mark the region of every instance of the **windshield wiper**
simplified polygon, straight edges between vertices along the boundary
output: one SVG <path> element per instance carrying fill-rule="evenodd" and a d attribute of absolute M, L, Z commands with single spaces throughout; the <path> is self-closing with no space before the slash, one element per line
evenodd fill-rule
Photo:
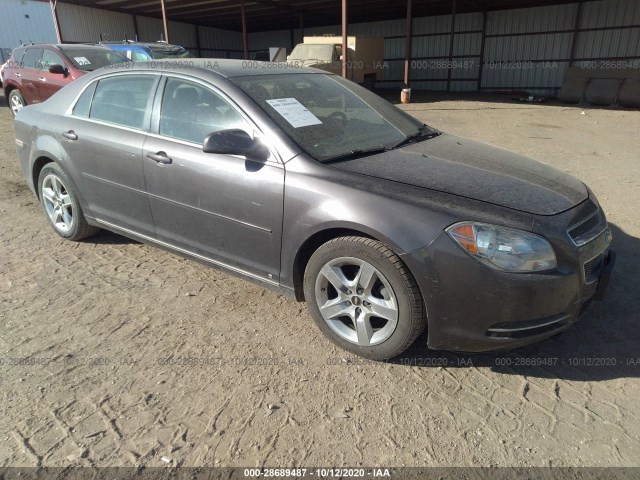
<path fill-rule="evenodd" d="M 396 149 L 405 145 L 421 137 L 426 137 L 423 139 L 433 138 L 441 134 L 441 132 L 431 130 L 425 131 L 429 128 L 427 125 L 423 125 L 419 127 L 417 132 L 408 136 L 404 139 L 398 143 L 388 148 L 391 149 Z"/>
<path fill-rule="evenodd" d="M 389 148 L 380 146 L 381 147 L 377 147 L 369 149 L 356 149 L 344 154 L 328 158 L 322 161 L 324 163 L 328 163 L 341 160 L 354 159 L 385 152 L 389 150 Z"/>

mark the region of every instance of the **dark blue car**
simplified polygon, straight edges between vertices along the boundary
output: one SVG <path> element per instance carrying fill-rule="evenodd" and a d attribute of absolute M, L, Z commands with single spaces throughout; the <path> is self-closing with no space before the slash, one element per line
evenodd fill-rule
<path fill-rule="evenodd" d="M 182 46 L 173 45 L 162 42 L 149 43 L 126 41 L 119 43 L 105 42 L 104 45 L 123 54 L 133 61 L 146 61 L 154 59 L 179 58 L 192 58 L 195 56 Z"/>

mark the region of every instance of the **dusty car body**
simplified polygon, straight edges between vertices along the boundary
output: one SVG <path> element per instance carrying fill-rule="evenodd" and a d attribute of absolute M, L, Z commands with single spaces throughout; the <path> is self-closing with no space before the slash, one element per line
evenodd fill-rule
<path fill-rule="evenodd" d="M 137 64 L 125 71 L 98 71 L 75 82 L 43 104 L 21 110 L 16 118 L 16 145 L 25 180 L 41 201 L 53 230 L 66 238 L 81 239 L 102 227 L 238 274 L 300 301 L 306 300 L 317 326 L 339 346 L 369 358 L 387 358 L 399 355 L 426 329 L 429 348 L 478 352 L 513 347 L 544 339 L 573 325 L 591 300 L 604 296 L 615 258 L 605 215 L 592 192 L 579 180 L 545 165 L 507 151 L 431 129 L 361 87 L 323 71 L 303 68 L 277 72 L 246 68 L 241 61 L 196 61 L 190 68 Z M 193 104 L 188 114 L 181 110 L 186 102 Z"/>

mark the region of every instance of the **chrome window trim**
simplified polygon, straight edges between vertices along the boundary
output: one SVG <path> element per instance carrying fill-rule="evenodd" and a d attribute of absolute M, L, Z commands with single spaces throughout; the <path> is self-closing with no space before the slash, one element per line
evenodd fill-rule
<path fill-rule="evenodd" d="M 147 136 L 184 145 L 202 149 L 202 144 L 192 142 L 154 133 L 146 129 L 138 129 L 104 121 L 75 115 L 73 113 L 75 106 L 87 88 L 93 84 L 107 77 L 110 78 L 122 75 L 138 75 L 143 74 L 165 77 L 171 77 L 182 78 L 191 82 L 200 84 L 204 87 L 212 90 L 219 95 L 236 110 L 254 131 L 259 133 L 258 137 L 262 140 L 267 138 L 265 134 L 245 112 L 225 93 L 214 85 L 202 80 L 188 75 L 171 72 L 163 72 L 144 70 L 133 70 L 114 74 L 107 72 L 93 79 L 81 88 L 74 97 L 70 104 L 65 111 L 63 115 L 105 126 L 116 128 L 135 133 L 141 133 Z M 280 154 L 275 146 L 265 143 L 272 154 L 272 158 L 263 163 L 275 166 L 283 167 L 284 163 Z M 245 160 L 245 156 L 233 155 L 228 156 Z M 163 93 L 156 89 L 154 96 Z"/>
<path fill-rule="evenodd" d="M 89 86 L 107 77 L 111 78 L 123 75 L 146 75 L 161 76 L 160 72 L 141 70 L 132 70 L 134 71 L 121 72 L 114 74 L 107 72 L 93 79 L 85 84 L 74 97 L 70 104 L 65 111 L 63 115 L 85 120 L 88 118 L 73 115 L 73 110 L 80 97 Z M 103 122 L 104 124 L 118 126 L 120 125 Z M 133 129 L 137 131 L 146 131 L 143 129 Z M 92 99 L 92 106 L 93 104 L 93 97 Z M 124 128 L 130 128 L 129 126 Z"/>

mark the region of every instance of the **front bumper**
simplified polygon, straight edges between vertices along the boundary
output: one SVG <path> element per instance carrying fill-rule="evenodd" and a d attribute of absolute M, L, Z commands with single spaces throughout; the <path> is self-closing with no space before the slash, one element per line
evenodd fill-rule
<path fill-rule="evenodd" d="M 435 349 L 471 352 L 479 352 L 512 348 L 536 342 L 566 329 L 576 322 L 590 302 L 604 297 L 615 261 L 615 254 L 610 248 L 610 235 L 608 231 L 574 252 L 575 257 L 560 263 L 558 269 L 548 272 L 529 274 L 505 273 L 490 268 L 471 258 L 444 233 L 428 246 L 404 255 L 403 258 L 415 276 L 422 292 L 428 317 L 428 347 Z M 585 275 L 584 264 L 601 255 L 602 260 L 595 282 Z"/>

